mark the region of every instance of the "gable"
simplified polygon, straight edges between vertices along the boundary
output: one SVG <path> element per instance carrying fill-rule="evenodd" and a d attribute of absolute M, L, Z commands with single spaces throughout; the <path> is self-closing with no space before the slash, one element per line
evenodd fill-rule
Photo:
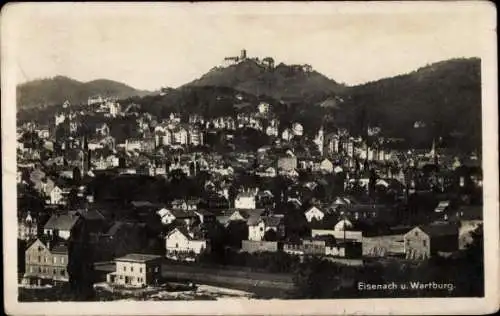
<path fill-rule="evenodd" d="M 423 231 L 420 227 L 415 227 L 404 235 L 404 239 L 415 238 L 421 238 L 425 236 L 427 238 L 429 237 L 427 233 Z"/>
<path fill-rule="evenodd" d="M 306 211 L 306 214 L 323 214 L 325 213 L 316 207 L 314 206 L 310 208 L 308 209 L 310 210 Z"/>
<path fill-rule="evenodd" d="M 181 241 L 181 240 L 188 241 L 188 237 L 183 234 L 179 229 L 175 228 L 171 233 L 167 235 L 166 239 L 168 240 L 172 240 Z"/>

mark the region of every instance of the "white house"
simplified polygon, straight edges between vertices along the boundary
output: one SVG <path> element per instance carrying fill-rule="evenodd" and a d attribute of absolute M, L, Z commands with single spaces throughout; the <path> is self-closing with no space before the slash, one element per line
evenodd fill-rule
<path fill-rule="evenodd" d="M 332 162 L 328 159 L 325 158 L 320 164 L 320 170 L 327 173 L 332 173 L 334 171 L 334 167 Z"/>
<path fill-rule="evenodd" d="M 256 207 L 256 192 L 247 191 L 245 192 L 239 193 L 235 199 L 234 205 L 236 209 L 255 209 Z"/>
<path fill-rule="evenodd" d="M 282 133 L 282 139 L 286 141 L 290 141 L 293 138 L 294 134 L 292 130 L 287 128 L 288 129 L 285 129 Z"/>
<path fill-rule="evenodd" d="M 315 206 L 312 206 L 305 212 L 305 216 L 308 222 L 312 222 L 313 218 L 314 219 L 318 221 L 324 220 L 323 219 L 325 215 L 325 212 L 324 212 Z"/>
<path fill-rule="evenodd" d="M 62 192 L 61 188 L 57 186 L 54 186 L 50 192 L 49 197 L 50 195 L 50 204 L 56 205 L 61 203 L 63 199 Z"/>
<path fill-rule="evenodd" d="M 188 132 L 185 128 L 179 127 L 178 129 L 174 130 L 173 134 L 174 142 L 182 145 L 186 145 L 188 142 Z"/>
<path fill-rule="evenodd" d="M 73 214 L 53 214 L 47 222 L 44 227 L 44 234 L 50 236 L 57 236 L 63 239 L 67 240 L 70 238 L 72 233 L 80 218 L 80 216 Z"/>
<path fill-rule="evenodd" d="M 296 122 L 297 123 L 293 123 L 292 127 L 293 133 L 295 136 L 302 136 L 303 134 L 303 128 L 302 124 Z"/>
<path fill-rule="evenodd" d="M 170 231 L 165 238 L 166 254 L 167 257 L 174 257 L 180 254 L 194 253 L 196 256 L 204 251 L 209 251 L 209 242 L 205 239 L 199 238 L 195 238 L 194 234 L 186 229 L 187 228 L 180 226 L 182 227 L 177 227 Z"/>
<path fill-rule="evenodd" d="M 274 215 L 270 216 L 253 216 L 248 219 L 247 224 L 249 229 L 249 233 L 248 240 L 256 241 L 260 241 L 264 240 L 265 233 L 270 230 L 274 230 L 278 239 L 284 237 L 285 232 L 284 221 L 284 215 Z"/>
<path fill-rule="evenodd" d="M 270 105 L 268 103 L 262 102 L 258 105 L 258 109 L 259 113 L 263 114 L 267 114 L 268 113 L 270 109 Z"/>

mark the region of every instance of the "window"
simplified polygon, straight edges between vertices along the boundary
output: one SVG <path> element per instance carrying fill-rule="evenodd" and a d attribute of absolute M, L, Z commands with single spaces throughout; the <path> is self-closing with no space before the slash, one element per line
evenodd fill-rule
<path fill-rule="evenodd" d="M 124 266 L 123 269 L 126 273 L 126 266 Z"/>
<path fill-rule="evenodd" d="M 177 242 L 175 246 L 177 249 L 179 246 Z"/>
<path fill-rule="evenodd" d="M 64 264 L 64 260 L 65 261 L 63 256 L 62 258 L 61 256 L 60 260 L 61 264 Z"/>
<path fill-rule="evenodd" d="M 57 257 L 53 257 L 53 264 L 56 264 L 57 262 Z"/>
<path fill-rule="evenodd" d="M 38 270 L 39 273 L 43 272 L 42 271 L 41 267 L 39 267 Z"/>
<path fill-rule="evenodd" d="M 159 271 L 159 267 L 155 267 L 154 270 L 154 272 L 158 272 Z"/>
<path fill-rule="evenodd" d="M 56 269 L 53 269 L 53 275 L 56 275 L 57 274 Z"/>
<path fill-rule="evenodd" d="M 130 269 L 131 271 L 132 273 L 133 271 L 133 267 L 132 265 Z"/>
<path fill-rule="evenodd" d="M 41 256 L 38 256 L 38 262 L 41 262 Z"/>
<path fill-rule="evenodd" d="M 139 272 L 142 273 L 143 271 L 143 269 L 141 268 L 139 268 Z"/>
<path fill-rule="evenodd" d="M 30 267 L 30 272 L 33 273 L 34 271 L 34 269 L 31 265 Z"/>
<path fill-rule="evenodd" d="M 65 275 L 65 272 L 63 268 L 61 271 L 60 269 L 60 275 L 63 276 Z"/>
<path fill-rule="evenodd" d="M 427 247 L 427 241 L 425 240 L 423 240 L 423 246 L 426 247 Z"/>

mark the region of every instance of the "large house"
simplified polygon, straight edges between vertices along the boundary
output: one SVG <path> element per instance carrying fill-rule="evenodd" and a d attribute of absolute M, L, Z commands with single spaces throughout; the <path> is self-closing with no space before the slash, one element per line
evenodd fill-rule
<path fill-rule="evenodd" d="M 53 214 L 45 225 L 44 228 L 44 234 L 48 236 L 56 236 L 65 240 L 69 239 L 74 231 L 74 230 L 79 223 L 81 219 L 79 215 L 71 213 L 66 214 Z"/>
<path fill-rule="evenodd" d="M 269 231 L 274 231 L 277 239 L 283 238 L 285 234 L 284 215 L 270 215 L 268 216 L 252 216 L 247 220 L 247 224 L 249 229 L 249 233 L 248 240 L 255 241 L 260 241 L 264 240 L 265 234 Z"/>
<path fill-rule="evenodd" d="M 68 248 L 66 244 L 50 240 L 44 240 L 39 238 L 29 245 L 28 246 L 25 252 L 25 273 L 23 279 L 23 283 L 28 284 L 35 280 L 40 284 L 44 281 L 68 281 L 69 277 L 67 270 L 68 258 Z"/>
<path fill-rule="evenodd" d="M 179 258 L 179 256 L 188 255 L 198 255 L 206 251 L 210 251 L 210 246 L 209 241 L 205 239 L 195 235 L 195 233 L 183 226 L 178 226 L 173 229 L 166 235 L 165 240 L 166 252 L 166 256 L 170 258 Z"/>
<path fill-rule="evenodd" d="M 132 287 L 143 287 L 156 284 L 161 279 L 162 267 L 162 256 L 143 254 L 138 254 L 132 253 L 115 259 L 116 265 L 116 271 L 106 275 L 107 282 L 111 284 Z"/>
<path fill-rule="evenodd" d="M 36 219 L 32 217 L 29 211 L 25 218 L 20 218 L 20 220 L 18 223 L 18 239 L 23 240 L 32 240 L 36 238 L 38 234 L 38 223 Z"/>
<path fill-rule="evenodd" d="M 433 224 L 418 226 L 412 229 L 404 235 L 404 246 L 405 254 L 407 259 L 413 259 L 417 260 L 426 259 L 436 255 L 440 252 L 453 252 L 459 249 L 459 230 L 457 225 L 442 223 L 435 223 Z"/>
<path fill-rule="evenodd" d="M 256 207 L 256 198 L 257 192 L 253 190 L 247 190 L 249 191 L 242 192 L 237 195 L 234 202 L 234 207 L 237 209 L 255 209 Z"/>

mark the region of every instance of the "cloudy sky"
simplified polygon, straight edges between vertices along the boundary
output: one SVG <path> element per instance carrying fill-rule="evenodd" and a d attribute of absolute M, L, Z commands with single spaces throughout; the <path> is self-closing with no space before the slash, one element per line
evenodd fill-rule
<path fill-rule="evenodd" d="M 481 56 L 485 45 L 484 32 L 490 27 L 484 13 L 492 9 L 485 3 L 465 3 L 452 5 L 440 4 L 436 6 L 409 4 L 390 4 L 374 6 L 364 3 L 346 5 L 341 3 L 327 4 L 234 4 L 230 6 L 225 4 L 126 4 L 112 6 L 104 4 L 28 4 L 7 6 L 3 13 L 11 40 L 9 44 L 15 59 L 17 82 L 62 75 L 83 81 L 104 78 L 120 81 L 140 89 L 157 89 L 163 86 L 177 87 L 200 76 L 214 66 L 220 64 L 225 56 L 237 55 L 242 48 L 246 48 L 249 56 L 263 57 L 272 56 L 277 62 L 310 64 L 318 71 L 337 81 L 352 85 L 408 72 L 430 63 L 451 58 Z"/>

